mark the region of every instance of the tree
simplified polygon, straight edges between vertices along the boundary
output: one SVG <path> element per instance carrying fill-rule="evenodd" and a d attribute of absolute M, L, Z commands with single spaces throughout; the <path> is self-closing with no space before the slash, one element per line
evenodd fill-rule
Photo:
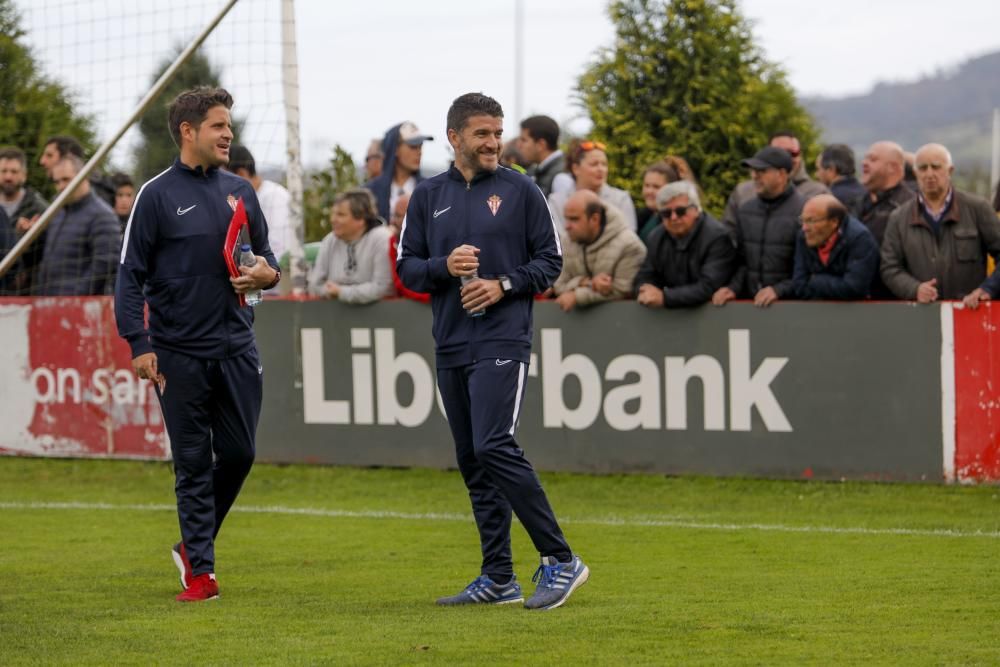
<path fill-rule="evenodd" d="M 329 217 L 334 199 L 338 193 L 358 185 L 358 173 L 350 153 L 337 143 L 332 150 L 332 154 L 327 168 L 310 176 L 309 186 L 304 193 L 304 242 L 321 241 L 330 230 Z"/>
<path fill-rule="evenodd" d="M 22 42 L 26 32 L 22 31 L 20 17 L 11 0 L 0 0 L 0 146 L 13 145 L 25 151 L 29 166 L 29 186 L 39 190 L 50 190 L 47 175 L 39 168 L 34 167 L 47 139 L 54 135 L 68 135 L 77 138 L 89 153 L 94 149 L 94 125 L 91 117 L 78 111 L 73 96 L 67 88 L 44 74 L 29 47 Z"/>
<path fill-rule="evenodd" d="M 138 123 L 141 138 L 135 153 L 135 176 L 140 183 L 151 178 L 173 163 L 178 153 L 178 149 L 169 131 L 167 111 L 170 103 L 182 92 L 200 86 L 223 87 L 221 73 L 215 69 L 207 57 L 199 51 L 195 51 L 189 59 L 176 73 Z M 173 55 L 163 60 L 151 80 L 151 86 L 167 70 L 182 50 L 179 46 Z M 233 132 L 237 138 L 244 124 L 233 117 Z"/>
<path fill-rule="evenodd" d="M 739 161 L 754 154 L 774 131 L 785 129 L 796 132 L 806 153 L 815 156 L 817 134 L 811 117 L 799 104 L 780 67 L 768 62 L 754 43 L 750 25 L 739 13 L 735 0 L 616 0 L 609 5 L 609 14 L 616 28 L 615 46 L 603 49 L 578 81 L 577 96 L 593 120 L 593 138 L 607 142 L 610 176 L 615 185 L 637 195 L 641 190 L 642 169 L 668 154 L 680 155 L 689 162 L 707 196 L 706 207 L 720 212 L 731 189 L 748 174 Z"/>

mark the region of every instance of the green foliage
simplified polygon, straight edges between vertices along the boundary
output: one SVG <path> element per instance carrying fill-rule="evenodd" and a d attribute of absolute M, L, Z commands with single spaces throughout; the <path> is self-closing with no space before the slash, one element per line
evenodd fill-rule
<path fill-rule="evenodd" d="M 769 482 L 759 480 L 541 474 L 570 543 L 591 566 L 591 579 L 558 611 L 528 612 L 516 605 L 443 609 L 432 604 L 435 597 L 456 592 L 479 573 L 481 557 L 466 490 L 458 472 L 256 465 L 215 546 L 221 599 L 188 606 L 172 601 L 181 588 L 168 551 L 178 532 L 171 464 L 0 457 L 0 533 L 8 539 L 0 554 L 0 662 L 9 665 L 203 664 L 302 665 L 478 665 L 515 664 L 661 665 L 996 664 L 998 502 L 995 488 L 913 484 Z M 514 562 L 522 587 L 530 595 L 537 555 L 518 522 L 511 527 Z"/>
<path fill-rule="evenodd" d="M 753 39 L 750 25 L 738 12 L 736 0 L 615 0 L 608 9 L 616 30 L 615 45 L 602 50 L 578 82 L 577 97 L 593 119 L 593 138 L 607 142 L 611 183 L 636 195 L 640 192 L 643 168 L 670 153 L 687 159 L 707 196 L 706 208 L 721 211 L 731 189 L 748 175 L 739 163 L 765 145 L 771 132 L 787 128 L 799 135 L 807 161 L 816 156 L 816 134 L 811 117 L 799 104 L 780 67 L 766 61 Z"/>
<path fill-rule="evenodd" d="M 304 192 L 304 241 L 307 243 L 321 240 L 329 231 L 329 217 L 334 198 L 340 192 L 358 185 L 358 173 L 350 153 L 337 143 L 332 150 L 332 155 L 326 168 L 309 176 L 309 183 Z"/>
<path fill-rule="evenodd" d="M 74 97 L 64 85 L 46 76 L 28 46 L 22 42 L 25 34 L 20 24 L 20 18 L 11 0 L 0 0 L 0 146 L 12 145 L 21 148 L 27 155 L 29 167 L 29 185 L 35 189 L 45 192 L 51 189 L 45 172 L 36 165 L 46 140 L 53 135 L 70 135 L 81 141 L 88 153 L 94 149 L 94 127 L 92 118 L 76 110 Z"/>
<path fill-rule="evenodd" d="M 200 86 L 223 87 L 221 74 L 201 51 L 195 51 L 187 62 L 179 68 L 174 77 L 165 87 L 149 109 L 137 122 L 141 138 L 134 157 L 136 180 L 141 183 L 151 178 L 172 164 L 178 153 L 178 148 L 169 132 L 167 110 L 170 103 L 182 92 Z M 178 47 L 174 54 L 163 60 L 152 77 L 151 84 L 159 79 L 183 49 Z M 238 143 L 243 124 L 234 114 L 233 121 L 234 142 Z"/>

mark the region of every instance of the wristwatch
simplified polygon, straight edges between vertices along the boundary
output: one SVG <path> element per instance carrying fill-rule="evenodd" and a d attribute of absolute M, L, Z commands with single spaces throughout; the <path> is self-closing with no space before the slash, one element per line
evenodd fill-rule
<path fill-rule="evenodd" d="M 509 277 L 505 275 L 497 276 L 502 289 L 505 296 L 510 294 L 513 290 L 512 284 Z"/>

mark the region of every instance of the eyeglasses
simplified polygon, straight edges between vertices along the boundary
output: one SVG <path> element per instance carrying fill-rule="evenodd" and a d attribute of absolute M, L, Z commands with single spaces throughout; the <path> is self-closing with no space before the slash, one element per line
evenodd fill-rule
<path fill-rule="evenodd" d="M 800 224 L 806 225 L 808 226 L 820 223 L 829 219 L 828 217 L 814 218 L 812 219 L 801 217 L 798 220 Z"/>
<path fill-rule="evenodd" d="M 383 156 L 380 154 L 373 154 L 371 155 L 367 155 L 365 159 L 366 162 L 369 161 L 380 159 L 382 159 Z"/>
<path fill-rule="evenodd" d="M 580 142 L 579 147 L 584 151 L 590 151 L 595 149 L 605 151 L 607 146 L 604 143 L 593 141 L 588 140 Z"/>
<path fill-rule="evenodd" d="M 668 220 L 675 216 L 678 218 L 682 218 L 693 205 L 686 205 L 677 207 L 660 209 L 658 212 L 659 217 L 664 220 Z"/>

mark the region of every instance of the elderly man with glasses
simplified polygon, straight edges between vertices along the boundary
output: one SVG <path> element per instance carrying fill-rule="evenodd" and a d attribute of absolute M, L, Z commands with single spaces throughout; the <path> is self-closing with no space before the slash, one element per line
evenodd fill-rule
<path fill-rule="evenodd" d="M 878 269 L 879 249 L 874 237 L 865 225 L 847 211 L 846 206 L 833 195 L 820 195 L 806 202 L 800 220 L 802 233 L 798 237 L 796 244 L 793 279 L 796 297 L 800 299 L 861 300 L 869 294 Z"/>
<path fill-rule="evenodd" d="M 647 240 L 648 254 L 635 280 L 638 304 L 653 308 L 697 306 L 708 302 L 716 291 L 730 280 L 735 266 L 735 248 L 725 226 L 702 210 L 697 188 L 693 183 L 681 180 L 663 186 L 657 193 L 656 204 L 662 224 L 651 232 Z"/>

